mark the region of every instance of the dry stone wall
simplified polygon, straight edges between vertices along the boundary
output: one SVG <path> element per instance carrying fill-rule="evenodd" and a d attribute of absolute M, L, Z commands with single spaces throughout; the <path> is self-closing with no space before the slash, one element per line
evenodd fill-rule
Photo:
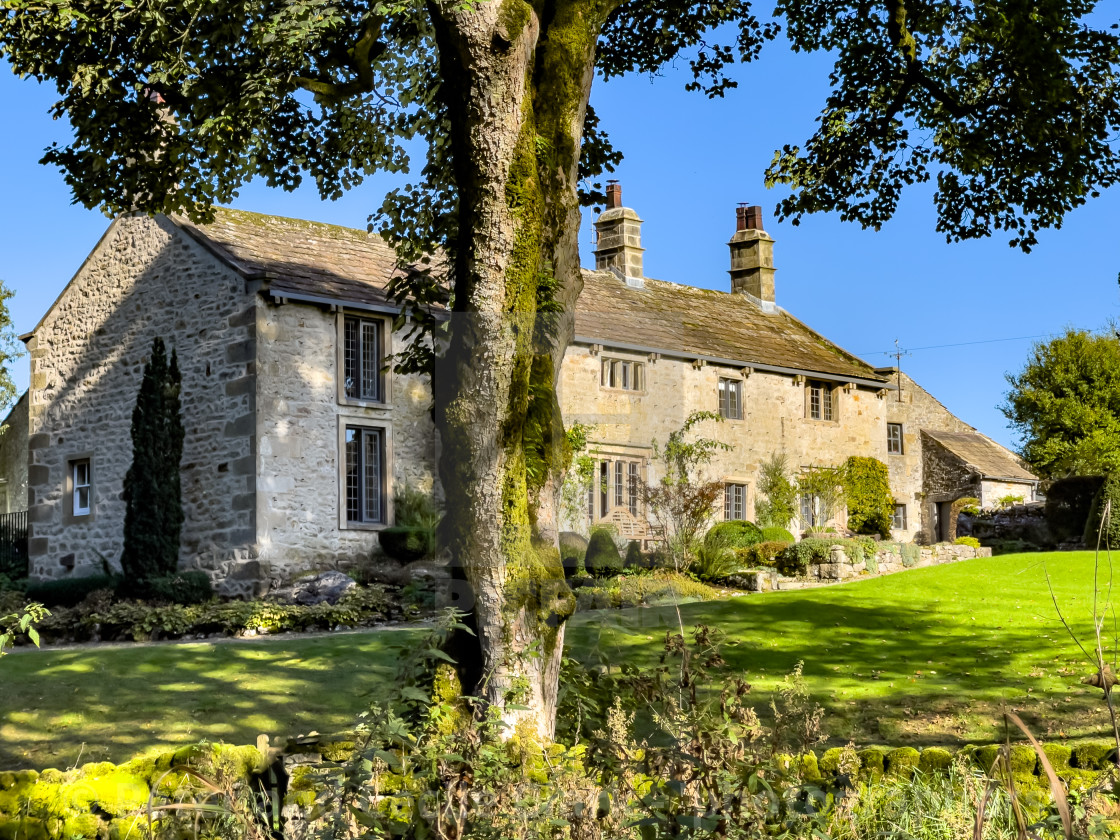
<path fill-rule="evenodd" d="M 122 550 L 123 479 L 132 459 L 130 424 L 143 366 L 157 335 L 177 351 L 182 375 L 182 411 L 186 433 L 182 464 L 183 524 L 180 566 L 199 564 L 212 570 L 255 555 L 255 341 L 257 297 L 247 291 L 245 281 L 169 220 L 135 216 L 116 220 L 27 342 L 32 362 L 29 414 L 29 545 L 33 575 L 44 579 L 99 571 L 103 560 L 115 566 Z M 74 518 L 67 476 L 70 461 L 89 457 L 92 469 L 91 513 Z"/>

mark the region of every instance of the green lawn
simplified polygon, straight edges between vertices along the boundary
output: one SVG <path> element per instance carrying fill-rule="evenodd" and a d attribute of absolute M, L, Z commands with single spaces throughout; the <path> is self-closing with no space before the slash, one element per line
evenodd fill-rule
<path fill-rule="evenodd" d="M 836 587 L 691 603 L 679 608 L 685 628 L 702 622 L 722 628 L 729 638 L 724 654 L 730 666 L 747 674 L 762 710 L 775 683 L 801 659 L 810 690 L 827 709 L 825 727 L 835 742 L 936 744 L 999 738 L 999 709 L 1004 702 L 1019 710 L 1042 737 L 1104 735 L 1108 718 L 1097 691 L 1078 684 L 1087 669 L 1057 620 L 1043 576 L 1043 562 L 1049 569 L 1061 604 L 1086 637 L 1090 629 L 1092 554 L 1082 553 L 1007 556 L 923 569 Z M 260 731 L 275 736 L 343 727 L 380 689 L 405 630 L 299 639 L 19 652 L 0 662 L 0 768 L 67 766 L 76 760 L 113 759 L 201 739 L 252 742 Z M 677 628 L 677 610 L 665 607 L 584 613 L 569 623 L 568 651 L 591 662 L 655 662 L 666 629 Z"/>

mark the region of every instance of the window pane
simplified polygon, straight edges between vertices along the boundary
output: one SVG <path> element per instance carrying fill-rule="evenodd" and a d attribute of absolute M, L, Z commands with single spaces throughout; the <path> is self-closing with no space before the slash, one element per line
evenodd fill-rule
<path fill-rule="evenodd" d="M 817 386 L 810 386 L 810 419 L 821 419 L 821 389 Z"/>
<path fill-rule="evenodd" d="M 345 432 L 345 482 L 347 521 L 354 522 L 361 521 L 361 509 L 360 468 L 361 452 L 359 441 L 359 430 L 348 427 Z"/>
<path fill-rule="evenodd" d="M 357 318 L 348 317 L 344 318 L 344 388 L 347 398 L 358 398 L 358 377 L 360 368 L 359 355 L 359 323 Z"/>
<path fill-rule="evenodd" d="M 729 381 L 729 387 L 728 391 L 729 399 L 729 417 L 732 419 L 741 419 L 742 415 L 741 410 L 741 382 L 737 381 Z"/>
<path fill-rule="evenodd" d="M 89 482 L 89 461 L 79 461 L 74 463 L 74 483 L 75 487 L 88 486 Z"/>
<path fill-rule="evenodd" d="M 721 378 L 718 381 L 719 411 L 720 415 L 726 417 L 728 414 L 728 396 L 727 392 L 728 380 Z"/>
<path fill-rule="evenodd" d="M 600 518 L 606 517 L 609 511 L 609 483 L 610 479 L 609 466 L 608 462 L 600 462 L 599 482 L 600 480 Z"/>
<path fill-rule="evenodd" d="M 830 387 L 822 386 L 820 390 L 821 391 L 822 405 L 823 406 L 822 415 L 824 420 L 833 420 L 832 401 L 832 391 Z"/>
<path fill-rule="evenodd" d="M 75 512 L 88 512 L 89 508 L 89 486 L 76 488 L 75 495 Z"/>
<path fill-rule="evenodd" d="M 380 369 L 379 326 L 377 322 L 364 320 L 361 323 L 361 363 L 362 399 L 380 400 Z"/>
<path fill-rule="evenodd" d="M 628 465 L 628 494 L 630 513 L 636 517 L 638 515 L 640 494 L 639 484 L 640 474 L 640 465 L 636 462 L 630 462 Z"/>
<path fill-rule="evenodd" d="M 364 519 L 368 522 L 381 522 L 381 454 L 380 433 L 376 431 L 366 430 L 363 434 L 364 473 L 363 477 Z"/>
<path fill-rule="evenodd" d="M 624 503 L 624 490 L 625 486 L 624 479 L 624 463 L 617 460 L 614 464 L 615 485 L 614 490 L 614 502 L 615 506 L 622 506 Z"/>
<path fill-rule="evenodd" d="M 801 496 L 801 517 L 802 525 L 810 527 L 815 526 L 814 515 L 814 497 L 808 493 Z"/>

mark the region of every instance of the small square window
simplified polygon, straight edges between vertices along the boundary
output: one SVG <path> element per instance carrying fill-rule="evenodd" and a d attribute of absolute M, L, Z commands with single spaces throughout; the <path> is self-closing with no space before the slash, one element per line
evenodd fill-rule
<path fill-rule="evenodd" d="M 746 485 L 730 483 L 725 485 L 724 512 L 724 519 L 728 521 L 745 520 Z"/>
<path fill-rule="evenodd" d="M 91 490 L 92 486 L 91 465 L 90 459 L 80 459 L 69 462 L 70 470 L 71 496 L 72 506 L 71 511 L 74 516 L 88 516 L 91 511 Z"/>
<path fill-rule="evenodd" d="M 903 504 L 895 504 L 893 510 L 892 523 L 891 527 L 895 530 L 905 530 L 907 527 L 906 506 Z"/>
<path fill-rule="evenodd" d="M 903 426 L 899 423 L 887 423 L 887 450 L 888 454 L 903 454 Z"/>
<path fill-rule="evenodd" d="M 742 381 L 737 379 L 724 378 L 720 377 L 718 384 L 719 412 L 722 417 L 729 419 L 742 419 Z"/>

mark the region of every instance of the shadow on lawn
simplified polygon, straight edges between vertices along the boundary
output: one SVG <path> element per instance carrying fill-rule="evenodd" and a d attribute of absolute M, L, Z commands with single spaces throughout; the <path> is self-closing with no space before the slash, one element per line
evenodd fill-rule
<path fill-rule="evenodd" d="M 186 644 L 23 652 L 5 657 L 0 692 L 0 769 L 67 767 L 78 761 L 117 760 L 202 740 L 253 743 L 259 733 L 269 733 L 274 743 L 288 736 L 313 730 L 326 732 L 346 726 L 375 699 L 392 672 L 394 645 L 404 640 L 394 633 L 384 634 L 292 640 L 244 641 L 222 644 Z"/>
<path fill-rule="evenodd" d="M 728 637 L 722 653 L 730 669 L 744 674 L 753 685 L 757 711 L 766 718 L 773 687 L 802 660 L 809 693 L 827 710 L 823 727 L 831 742 L 883 743 L 920 746 L 999 740 L 1003 735 L 1001 710 L 1006 706 L 1016 710 L 1040 737 L 1109 737 L 1108 713 L 1098 691 L 1078 684 L 1086 670 L 1069 638 L 1049 641 L 1027 627 L 990 627 L 980 621 L 950 622 L 920 610 L 879 603 L 845 603 L 753 597 L 681 606 L 679 618 L 686 631 L 700 622 L 722 629 Z M 631 610 L 573 627 L 567 638 L 573 654 L 586 662 L 607 665 L 624 659 L 648 667 L 657 663 L 666 631 L 679 632 L 678 614 L 672 607 Z"/>

